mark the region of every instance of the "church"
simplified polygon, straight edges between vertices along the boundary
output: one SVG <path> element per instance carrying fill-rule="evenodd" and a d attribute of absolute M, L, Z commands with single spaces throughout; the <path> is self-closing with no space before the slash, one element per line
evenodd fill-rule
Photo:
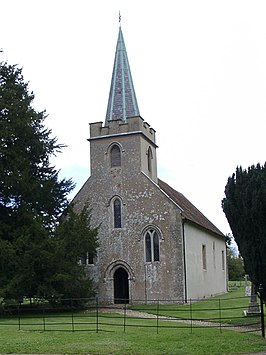
<path fill-rule="evenodd" d="M 105 122 L 90 122 L 90 157 L 91 175 L 77 194 L 73 200 L 77 212 L 87 203 L 91 209 L 91 225 L 100 227 L 98 237 L 99 244 L 97 255 L 93 259 L 87 252 L 87 257 L 82 261 L 85 265 L 88 277 L 92 279 L 99 301 L 110 303 L 147 303 L 157 300 L 167 302 L 201 298 L 227 292 L 227 272 L 225 235 L 201 213 L 183 194 L 175 190 L 157 176 L 156 142 L 155 131 L 140 115 L 121 26 L 120 25 L 118 37 Z"/>

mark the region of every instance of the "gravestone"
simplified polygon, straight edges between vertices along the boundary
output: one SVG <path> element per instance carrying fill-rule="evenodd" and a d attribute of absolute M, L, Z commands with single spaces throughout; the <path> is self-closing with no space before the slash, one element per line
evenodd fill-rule
<path fill-rule="evenodd" d="M 253 283 L 251 285 L 251 289 L 250 302 L 248 308 L 247 312 L 246 310 L 246 315 L 249 316 L 253 316 L 260 315 L 260 309 L 257 300 L 257 295 L 255 291 L 255 287 Z"/>

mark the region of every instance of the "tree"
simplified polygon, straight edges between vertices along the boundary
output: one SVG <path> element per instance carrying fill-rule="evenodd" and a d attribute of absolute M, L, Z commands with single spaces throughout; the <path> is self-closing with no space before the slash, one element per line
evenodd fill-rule
<path fill-rule="evenodd" d="M 228 276 L 229 280 L 232 281 L 239 281 L 244 279 L 245 273 L 243 260 L 238 251 L 235 249 L 234 244 L 235 244 L 233 236 L 231 234 L 227 234 L 226 236 L 227 256 Z"/>
<path fill-rule="evenodd" d="M 52 294 L 56 298 L 60 297 L 69 298 L 85 298 L 93 295 L 94 291 L 91 283 L 86 276 L 86 273 L 84 268 L 80 262 L 83 256 L 89 252 L 94 256 L 96 256 L 96 250 L 98 246 L 97 238 L 99 226 L 92 228 L 90 221 L 90 210 L 86 204 L 80 212 L 79 214 L 74 211 L 74 205 L 70 204 L 65 211 L 60 223 L 57 228 L 52 242 L 54 249 L 53 258 L 50 259 L 53 272 L 47 279 L 47 283 L 44 289 L 49 291 L 48 296 Z"/>
<path fill-rule="evenodd" d="M 243 260 L 240 256 L 236 256 L 231 248 L 228 248 L 227 251 L 227 257 L 228 273 L 228 277 L 230 281 L 240 281 L 244 279 L 245 273 L 243 262 Z"/>
<path fill-rule="evenodd" d="M 39 296 L 47 296 L 53 290 L 48 288 L 49 283 L 48 279 L 54 277 L 54 259 L 58 249 L 58 245 L 62 242 L 58 235 L 58 225 L 59 217 L 68 205 L 67 195 L 74 187 L 73 181 L 64 179 L 59 180 L 58 173 L 50 163 L 50 157 L 61 151 L 63 146 L 57 143 L 57 138 L 51 138 L 51 131 L 44 126 L 45 112 L 36 112 L 32 105 L 34 94 L 28 90 L 28 84 L 24 80 L 21 69 L 6 63 L 0 63 L 0 259 L 0 297 L 9 298 L 17 298 Z M 70 273 L 72 265 L 75 269 L 74 258 L 69 268 Z M 67 259 L 70 250 L 65 249 Z M 65 293 L 61 287 L 60 294 Z M 71 213 L 69 220 L 74 218 Z M 69 237 L 66 230 L 65 238 Z"/>
<path fill-rule="evenodd" d="M 230 226 L 242 257 L 243 257 L 244 265 L 246 272 L 258 291 L 260 284 L 266 291 L 266 257 L 265 259 L 266 251 L 266 163 L 263 167 L 259 164 L 252 166 L 245 170 L 238 166 L 236 172 L 229 178 L 225 190 L 225 197 L 222 201 L 222 207 Z M 266 297 L 266 293 L 265 291 L 263 297 L 265 303 Z"/>

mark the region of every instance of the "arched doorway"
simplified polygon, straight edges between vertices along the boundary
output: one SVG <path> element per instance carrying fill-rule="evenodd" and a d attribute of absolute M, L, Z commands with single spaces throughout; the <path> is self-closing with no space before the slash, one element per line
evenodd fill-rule
<path fill-rule="evenodd" d="M 114 302 L 115 304 L 124 303 L 129 303 L 129 288 L 128 275 L 127 271 L 124 268 L 120 267 L 115 271 L 114 276 Z"/>

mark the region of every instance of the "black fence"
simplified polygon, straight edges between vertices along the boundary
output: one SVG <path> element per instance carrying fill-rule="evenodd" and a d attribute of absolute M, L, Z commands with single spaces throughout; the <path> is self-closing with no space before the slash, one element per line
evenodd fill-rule
<path fill-rule="evenodd" d="M 218 299 L 205 299 L 200 301 L 190 299 L 188 303 L 178 300 L 162 300 L 150 301 L 147 305 L 143 300 L 135 301 L 133 306 L 126 302 L 118 304 L 111 305 L 97 299 L 83 300 L 83 304 L 87 305 L 81 309 L 76 306 L 81 303 L 78 299 L 66 300 L 58 305 L 51 305 L 51 303 L 38 301 L 38 303 L 26 304 L 13 304 L 2 309 L 0 317 L 0 331 L 4 329 L 12 331 L 16 330 L 31 331 L 81 331 L 94 332 L 115 331 L 119 329 L 125 332 L 131 327 L 147 327 L 155 329 L 157 333 L 163 328 L 187 329 L 191 332 L 197 328 L 218 328 L 221 333 L 223 329 L 233 329 L 244 332 L 263 332 L 261 319 L 262 320 L 260 309 L 255 312 L 248 312 L 249 299 L 247 297 Z M 67 307 L 61 304 L 67 304 Z"/>

